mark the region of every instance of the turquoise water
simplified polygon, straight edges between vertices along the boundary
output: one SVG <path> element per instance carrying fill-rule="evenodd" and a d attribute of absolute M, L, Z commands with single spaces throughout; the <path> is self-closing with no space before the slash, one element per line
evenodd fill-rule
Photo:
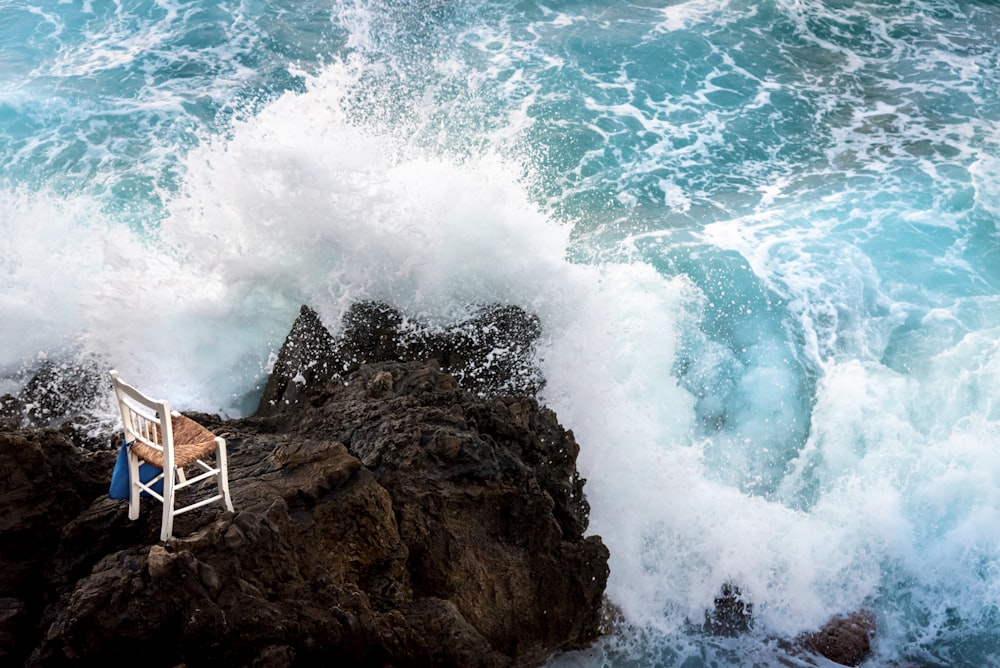
<path fill-rule="evenodd" d="M 580 440 L 593 526 L 613 551 L 608 595 L 626 620 L 619 632 L 589 651 L 556 659 L 556 663 L 623 666 L 779 665 L 775 642 L 862 607 L 875 611 L 879 626 L 872 665 L 985 666 L 1000 662 L 1000 46 L 1000 6 L 987 1 L 709 0 L 642 2 L 97 2 L 35 3 L 14 0 L 0 4 L 0 389 L 16 390 L 19 371 L 43 359 L 92 354 L 185 408 L 245 414 L 301 302 L 312 304 L 332 327 L 355 298 L 389 299 L 412 315 L 447 324 L 474 303 L 518 303 L 539 313 L 545 328 L 539 358 L 548 380 L 543 398 Z M 758 615 L 750 638 L 705 638 L 697 629 L 721 584 L 738 581 Z"/>

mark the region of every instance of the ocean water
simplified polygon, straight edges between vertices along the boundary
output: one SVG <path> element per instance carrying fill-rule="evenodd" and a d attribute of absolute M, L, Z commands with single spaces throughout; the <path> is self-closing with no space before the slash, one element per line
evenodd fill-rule
<path fill-rule="evenodd" d="M 595 532 L 612 552 L 608 598 L 621 614 L 615 632 L 591 649 L 552 659 L 559 666 L 771 666 L 788 660 L 776 643 L 859 608 L 873 611 L 879 628 L 870 665 L 1000 666 L 1000 5 L 991 0 L 519 0 L 120 0 L 0 1 L 0 392 L 16 391 L 25 371 L 44 360 L 96 359 L 184 409 L 246 414 L 301 303 L 311 304 L 333 329 L 352 300 L 387 299 L 412 316 L 447 325 L 479 303 L 514 303 L 538 313 L 545 328 L 538 355 L 547 380 L 542 399 L 577 436 Z M 754 607 L 754 627 L 748 636 L 715 639 L 700 632 L 706 611 L 724 583 L 736 583 Z"/>

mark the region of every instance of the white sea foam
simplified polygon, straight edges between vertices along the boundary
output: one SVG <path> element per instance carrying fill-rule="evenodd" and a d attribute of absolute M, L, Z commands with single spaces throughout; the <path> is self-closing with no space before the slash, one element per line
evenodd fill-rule
<path fill-rule="evenodd" d="M 99 234 L 94 231 L 105 224 L 94 212 L 94 202 L 85 198 L 63 199 L 20 191 L 0 191 L 0 270 L 4 276 L 0 293 L 0 309 L 3 313 L 0 341 L 3 357 L 0 361 L 0 374 L 7 376 L 41 355 L 60 353 L 74 342 L 76 333 L 83 325 L 85 313 L 80 301 L 100 283 L 104 253 Z"/>
<path fill-rule="evenodd" d="M 725 20 L 733 20 L 733 11 L 723 11 L 728 9 L 727 5 L 732 4 L 727 0 L 682 0 L 668 5 L 659 9 L 663 19 L 654 29 L 659 32 L 666 32 L 690 29 L 695 24 L 708 20 L 718 21 Z"/>

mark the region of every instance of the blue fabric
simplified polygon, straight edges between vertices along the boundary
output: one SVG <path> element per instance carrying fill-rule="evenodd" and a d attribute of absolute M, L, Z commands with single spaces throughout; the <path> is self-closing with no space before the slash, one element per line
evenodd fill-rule
<path fill-rule="evenodd" d="M 129 499 L 129 483 L 128 454 L 127 450 L 132 444 L 126 443 L 123 438 L 113 471 L 109 492 L 109 497 L 113 499 Z M 142 462 L 139 467 L 140 482 L 147 483 L 161 473 L 162 469 L 148 463 Z M 162 495 L 162 489 L 163 481 L 161 480 L 151 487 Z M 147 492 L 143 491 L 140 496 L 150 496 Z"/>

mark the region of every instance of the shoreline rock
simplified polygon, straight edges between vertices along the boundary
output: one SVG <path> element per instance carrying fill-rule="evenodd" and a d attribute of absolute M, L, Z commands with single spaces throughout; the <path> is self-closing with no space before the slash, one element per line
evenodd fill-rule
<path fill-rule="evenodd" d="M 437 360 L 360 362 L 355 369 L 299 384 L 297 397 L 269 414 L 229 421 L 210 415 L 192 416 L 228 438 L 233 514 L 213 504 L 176 518 L 174 539 L 158 542 L 159 504 L 146 498 L 138 521 L 128 522 L 126 504 L 106 497 L 115 451 L 79 448 L 62 430 L 0 427 L 0 662 L 33 667 L 108 662 L 141 655 L 149 666 L 230 664 L 272 666 L 331 664 L 415 666 L 527 666 L 540 664 L 555 652 L 587 646 L 599 635 L 609 554 L 598 536 L 585 536 L 589 511 L 575 463 L 579 447 L 553 414 L 529 395 L 475 394 L 441 369 Z"/>

